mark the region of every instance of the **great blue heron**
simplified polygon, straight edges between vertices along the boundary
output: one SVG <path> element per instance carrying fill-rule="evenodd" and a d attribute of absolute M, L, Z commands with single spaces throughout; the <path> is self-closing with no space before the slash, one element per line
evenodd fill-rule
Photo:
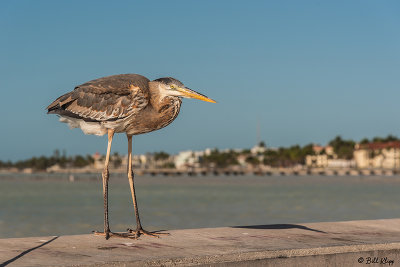
<path fill-rule="evenodd" d="M 180 110 L 181 102 L 181 97 L 192 98 L 214 103 L 215 101 L 205 96 L 187 88 L 178 80 L 170 77 L 162 78 L 151 81 L 145 77 L 137 74 L 122 74 L 105 77 L 90 81 L 78 86 L 72 91 L 59 97 L 47 107 L 48 113 L 60 115 L 60 122 L 68 123 L 71 128 L 81 128 L 85 134 L 103 135 L 108 133 L 108 143 L 104 169 L 102 173 L 103 183 L 104 211 L 104 232 L 94 232 L 97 234 L 104 235 L 107 240 L 111 235 L 123 237 L 138 238 L 141 234 L 156 236 L 161 233 L 150 233 L 142 228 L 139 216 L 134 187 L 134 176 L 132 168 L 132 136 L 157 130 L 170 124 L 177 116 Z M 108 216 L 108 186 L 109 172 L 108 168 L 112 141 L 114 133 L 126 133 L 128 141 L 128 175 L 137 225 L 136 230 L 128 229 L 128 233 L 123 234 L 113 233 L 110 230 Z"/>

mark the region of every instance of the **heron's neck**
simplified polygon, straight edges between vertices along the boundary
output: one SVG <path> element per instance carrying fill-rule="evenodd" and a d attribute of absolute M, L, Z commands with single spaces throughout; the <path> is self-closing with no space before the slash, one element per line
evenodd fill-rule
<path fill-rule="evenodd" d="M 181 101 L 179 97 L 173 96 L 169 96 L 162 92 L 162 91 L 159 87 L 159 86 L 158 82 L 151 81 L 149 82 L 150 98 L 150 103 L 154 109 L 160 112 L 166 109 L 174 107 L 179 109 L 180 107 Z"/>

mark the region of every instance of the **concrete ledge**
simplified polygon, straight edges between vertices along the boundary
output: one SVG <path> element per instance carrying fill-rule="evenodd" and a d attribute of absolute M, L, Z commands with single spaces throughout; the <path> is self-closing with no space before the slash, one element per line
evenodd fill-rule
<path fill-rule="evenodd" d="M 296 224 L 269 225 L 179 230 L 169 231 L 171 235 L 159 238 L 143 237 L 139 240 L 112 238 L 107 241 L 102 237 L 91 235 L 86 235 L 43 237 L 0 239 L 0 266 L 158 266 L 189 265 L 222 266 L 369 266 L 400 266 L 400 219 L 379 220 Z"/>

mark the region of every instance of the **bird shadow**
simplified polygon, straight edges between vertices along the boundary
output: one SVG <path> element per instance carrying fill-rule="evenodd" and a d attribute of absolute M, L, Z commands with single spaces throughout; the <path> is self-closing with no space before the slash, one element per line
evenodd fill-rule
<path fill-rule="evenodd" d="M 321 233 L 326 233 L 326 232 L 318 230 L 301 225 L 293 224 L 274 224 L 270 225 L 262 225 L 244 226 L 234 226 L 231 228 L 235 228 L 254 229 L 279 229 L 277 230 L 286 229 L 299 229 L 316 232 Z"/>
<path fill-rule="evenodd" d="M 60 236 L 55 236 L 55 237 L 35 247 L 29 249 L 22 252 L 18 255 L 9 260 L 6 261 L 2 263 L 0 263 L 0 267 L 2 267 L 6 266 L 11 263 L 20 258 L 36 249 L 37 249 L 46 245 L 52 242 L 58 238 Z"/>

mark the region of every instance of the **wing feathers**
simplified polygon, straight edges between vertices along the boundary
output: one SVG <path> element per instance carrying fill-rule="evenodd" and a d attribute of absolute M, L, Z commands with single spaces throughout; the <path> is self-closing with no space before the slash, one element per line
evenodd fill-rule
<path fill-rule="evenodd" d="M 80 118 L 92 121 L 105 121 L 121 119 L 130 115 L 144 108 L 149 103 L 149 98 L 148 79 L 139 75 L 128 74 L 124 75 L 117 75 L 102 78 L 88 82 L 77 87 L 72 91 L 58 98 L 47 107 L 49 113 L 56 113 L 61 115 L 74 114 Z"/>

